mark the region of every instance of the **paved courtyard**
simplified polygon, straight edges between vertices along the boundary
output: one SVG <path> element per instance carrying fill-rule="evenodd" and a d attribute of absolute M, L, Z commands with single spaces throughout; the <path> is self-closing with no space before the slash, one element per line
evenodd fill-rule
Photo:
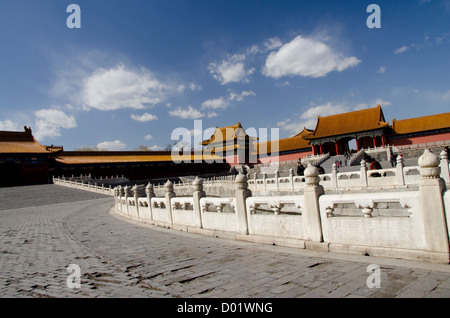
<path fill-rule="evenodd" d="M 357 297 L 450 297 L 450 265 L 443 265 L 359 256 L 333 254 L 207 237 L 184 232 L 140 224 L 124 219 L 110 210 L 113 204 L 113 198 L 103 195 L 54 185 L 0 188 L 0 297 L 20 298 L 25 297 L 137 297 L 232 298 Z M 80 269 L 80 286 L 74 288 L 76 273 L 67 270 L 72 263 Z M 373 264 L 377 270 L 368 272 L 369 264 Z"/>

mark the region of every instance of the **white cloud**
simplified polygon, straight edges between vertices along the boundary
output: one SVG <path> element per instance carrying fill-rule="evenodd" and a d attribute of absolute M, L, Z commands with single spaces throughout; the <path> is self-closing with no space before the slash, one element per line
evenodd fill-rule
<path fill-rule="evenodd" d="M 178 85 L 176 89 L 180 93 L 185 91 L 186 89 L 187 88 L 191 90 L 192 91 L 200 91 L 202 88 L 202 86 L 192 82 L 187 85 L 183 84 Z"/>
<path fill-rule="evenodd" d="M 205 115 L 199 111 L 200 110 L 195 109 L 190 105 L 188 105 L 187 109 L 184 109 L 180 107 L 174 110 L 169 112 L 170 115 L 176 117 L 178 117 L 184 119 L 198 119 L 203 117 Z"/>
<path fill-rule="evenodd" d="M 243 97 L 252 96 L 256 96 L 256 94 L 252 91 L 244 91 L 239 94 L 231 93 L 230 94 L 229 100 L 233 100 L 235 99 L 240 102 L 241 101 L 245 98 Z"/>
<path fill-rule="evenodd" d="M 298 36 L 290 42 L 282 46 L 278 51 L 270 53 L 266 60 L 263 74 L 269 77 L 278 78 L 285 76 L 296 76 L 311 77 L 315 78 L 322 77 L 333 71 L 342 71 L 350 67 L 358 65 L 361 61 L 355 57 L 345 57 L 334 51 L 324 43 L 310 38 L 306 38 Z"/>
<path fill-rule="evenodd" d="M 277 125 L 279 127 L 286 126 L 291 120 L 291 118 L 289 118 L 283 121 L 278 122 Z"/>
<path fill-rule="evenodd" d="M 145 136 L 144 139 L 146 140 L 150 140 L 154 137 L 153 136 L 149 134 Z"/>
<path fill-rule="evenodd" d="M 61 128 L 67 129 L 71 129 L 77 127 L 75 117 L 67 115 L 63 111 L 56 109 L 42 109 L 35 112 L 36 119 L 34 135 L 38 140 L 47 138 L 53 138 L 61 136 Z"/>
<path fill-rule="evenodd" d="M 386 70 L 386 67 L 382 66 L 378 69 L 378 71 L 377 72 L 381 74 L 384 74 Z"/>
<path fill-rule="evenodd" d="M 118 151 L 123 150 L 126 148 L 126 144 L 125 144 L 119 140 L 114 140 L 116 141 L 107 141 L 99 143 L 96 147 L 101 150 L 114 151 Z"/>
<path fill-rule="evenodd" d="M 189 85 L 189 89 L 191 89 L 193 91 L 198 91 L 202 89 L 202 86 L 194 83 L 190 83 Z"/>
<path fill-rule="evenodd" d="M 448 40 L 450 36 L 450 32 L 445 32 L 441 34 L 442 35 L 432 37 L 427 34 L 425 34 L 422 41 L 418 42 L 414 42 L 408 45 L 405 45 L 396 49 L 393 51 L 395 54 L 399 54 L 403 53 L 408 50 L 413 49 L 417 50 L 418 51 L 424 48 L 436 45 L 438 46 L 443 44 L 444 43 L 450 43 L 450 41 Z M 450 1 L 448 1 L 448 2 L 450 6 Z"/>
<path fill-rule="evenodd" d="M 228 98 L 221 97 L 204 101 L 201 105 L 202 110 L 203 109 L 214 109 L 212 110 L 224 109 L 228 108 L 230 105 L 230 101 L 233 101 L 242 102 L 245 97 L 250 96 L 255 96 L 256 94 L 252 91 L 242 91 L 242 92 L 238 94 L 231 92 Z M 206 116 L 209 118 L 218 116 L 219 115 L 215 112 L 211 112 Z"/>
<path fill-rule="evenodd" d="M 394 51 L 395 54 L 400 54 L 404 52 L 410 48 L 406 46 L 403 46 L 395 50 Z"/>
<path fill-rule="evenodd" d="M 277 126 L 282 128 L 284 130 L 296 134 L 303 130 L 303 128 L 314 129 L 316 125 L 318 116 L 328 116 L 346 112 L 351 110 L 350 108 L 344 105 L 336 104 L 329 102 L 322 105 L 314 106 L 316 105 L 310 106 L 306 111 L 305 110 L 297 121 L 293 121 L 289 118 L 283 121 L 277 123 Z"/>
<path fill-rule="evenodd" d="M 250 75 L 254 72 L 255 68 L 246 69 L 244 62 L 246 56 L 242 54 L 235 54 L 230 57 L 226 60 L 224 60 L 218 64 L 219 63 L 210 63 L 209 68 L 211 75 L 216 79 L 223 85 L 234 82 L 248 82 L 247 75 Z"/>
<path fill-rule="evenodd" d="M 18 124 L 11 121 L 12 120 L 6 119 L 8 120 L 0 121 L 0 131 L 19 131 L 21 130 Z"/>
<path fill-rule="evenodd" d="M 274 85 L 278 87 L 289 86 L 290 84 L 290 82 L 286 81 L 282 82 L 284 83 L 277 83 Z"/>
<path fill-rule="evenodd" d="M 202 108 L 219 109 L 225 109 L 227 108 L 229 104 L 223 97 L 219 97 L 219 98 L 207 100 L 205 101 L 201 104 Z"/>
<path fill-rule="evenodd" d="M 347 106 L 336 104 L 338 105 L 330 103 L 332 102 L 325 103 L 327 104 L 316 106 L 310 107 L 309 109 L 302 114 L 301 118 L 303 119 L 316 118 L 319 116 L 328 116 L 346 112 L 350 110 Z"/>
<path fill-rule="evenodd" d="M 365 103 L 358 104 L 354 109 L 355 110 L 367 109 L 368 108 L 375 107 L 378 105 L 382 106 L 383 107 L 391 106 L 392 104 L 392 102 L 384 100 L 385 99 L 379 98 L 378 99 Z"/>
<path fill-rule="evenodd" d="M 256 54 L 261 52 L 259 51 L 261 51 L 257 45 L 253 45 L 248 49 L 247 50 L 247 54 Z"/>
<path fill-rule="evenodd" d="M 153 105 L 162 101 L 165 97 L 165 93 L 168 87 L 153 76 L 148 70 L 144 69 L 137 71 L 128 70 L 122 64 L 113 68 L 107 69 L 99 69 L 83 80 L 82 92 L 83 100 L 86 106 L 102 110 L 115 110 L 125 108 L 142 109 L 149 105 Z"/>
<path fill-rule="evenodd" d="M 273 50 L 277 48 L 282 46 L 282 44 L 281 40 L 276 37 L 268 39 L 264 43 L 264 47 L 265 45 L 266 50 Z"/>
<path fill-rule="evenodd" d="M 448 91 L 442 95 L 443 100 L 446 101 L 450 101 L 450 90 Z"/>
<path fill-rule="evenodd" d="M 148 148 L 152 151 L 162 151 L 164 148 L 160 146 L 156 145 L 155 145 Z"/>
<path fill-rule="evenodd" d="M 152 114 L 148 113 L 145 113 L 141 115 L 140 116 L 132 114 L 131 115 L 131 119 L 141 122 L 146 122 L 159 119 L 158 118 L 158 117 Z"/>

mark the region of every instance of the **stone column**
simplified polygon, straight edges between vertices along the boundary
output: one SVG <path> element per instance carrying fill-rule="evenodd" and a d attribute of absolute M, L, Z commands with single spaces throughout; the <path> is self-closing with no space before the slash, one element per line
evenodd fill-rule
<path fill-rule="evenodd" d="M 145 191 L 147 199 L 148 206 L 150 213 L 150 219 L 153 220 L 152 210 L 151 199 L 153 197 L 155 197 L 154 189 L 152 184 L 150 183 L 148 183 L 145 189 Z"/>
<path fill-rule="evenodd" d="M 309 164 L 304 173 L 306 185 L 304 189 L 305 206 L 303 210 L 303 215 L 305 228 L 307 233 L 308 239 L 314 242 L 322 242 L 323 240 L 322 229 L 321 224 L 319 202 L 319 197 L 324 193 L 324 189 L 319 183 L 320 180 L 318 176 L 319 174 L 318 168 L 310 164 Z"/>
<path fill-rule="evenodd" d="M 440 173 L 440 169 L 439 165 L 440 161 L 439 157 L 426 148 L 423 154 L 418 160 L 419 167 L 422 178 L 419 184 L 419 197 L 421 205 L 421 211 L 427 249 L 429 251 L 447 253 L 444 255 L 448 262 L 449 244 L 448 229 L 443 200 L 443 192 L 445 189 L 445 183 L 443 179 L 439 177 Z"/>
<path fill-rule="evenodd" d="M 367 173 L 367 168 L 366 163 L 364 159 L 362 159 L 360 165 L 361 165 L 360 172 L 360 176 L 361 186 L 366 187 L 368 186 Z"/>
<path fill-rule="evenodd" d="M 294 190 L 294 182 L 293 178 L 294 176 L 294 172 L 292 168 L 290 168 L 289 171 L 289 178 L 291 186 L 291 190 Z"/>
<path fill-rule="evenodd" d="M 120 207 L 120 212 L 123 213 L 122 197 L 124 197 L 124 190 L 122 186 L 120 184 L 118 187 L 118 196 Z"/>
<path fill-rule="evenodd" d="M 337 174 L 338 172 L 336 163 L 333 163 L 332 167 L 331 178 L 332 187 L 336 188 L 338 187 L 338 183 Z"/>
<path fill-rule="evenodd" d="M 172 210 L 171 199 L 176 196 L 176 195 L 173 188 L 173 183 L 169 180 L 165 183 L 164 187 L 165 189 L 166 209 L 169 216 L 169 221 L 172 226 L 173 223 Z"/>
<path fill-rule="evenodd" d="M 145 197 L 145 193 L 143 185 L 135 185 L 133 188 L 134 197 L 135 201 L 135 206 L 138 219 L 140 217 L 139 210 L 139 204 L 138 199 L 141 197 Z"/>
<path fill-rule="evenodd" d="M 114 190 L 114 199 L 116 211 L 118 208 L 118 201 L 119 191 L 118 187 L 115 187 Z"/>
<path fill-rule="evenodd" d="M 398 156 L 396 160 L 397 163 L 396 168 L 397 184 L 400 185 L 405 185 L 405 181 L 404 166 L 404 162 L 403 156 Z"/>
<path fill-rule="evenodd" d="M 279 171 L 278 168 L 275 172 L 275 176 L 276 190 L 279 190 L 279 179 L 280 173 L 279 175 Z"/>
<path fill-rule="evenodd" d="M 127 215 L 129 215 L 129 207 L 128 198 L 132 196 L 131 192 L 131 188 L 129 186 L 125 186 L 124 188 L 124 192 L 126 208 Z"/>
<path fill-rule="evenodd" d="M 240 173 L 235 180 L 235 191 L 236 205 L 235 209 L 237 226 L 236 230 L 238 234 L 243 234 L 248 235 L 248 226 L 246 208 L 246 199 L 251 196 L 251 192 L 248 188 L 247 178 L 244 174 Z"/>
<path fill-rule="evenodd" d="M 139 215 L 138 198 L 139 198 L 137 185 L 136 184 L 132 187 L 132 191 L 134 200 L 134 207 L 136 214 L 136 215 L 139 219 Z"/>
<path fill-rule="evenodd" d="M 441 161 L 440 165 L 441 169 L 441 176 L 444 180 L 446 183 L 450 182 L 450 181 L 449 160 L 447 152 L 444 150 L 442 150 L 441 154 L 440 152 Z"/>
<path fill-rule="evenodd" d="M 203 179 L 196 177 L 196 178 L 193 183 L 194 190 L 193 195 L 193 200 L 194 220 L 197 227 L 202 228 L 201 208 L 200 201 L 201 198 L 206 197 L 206 193 L 203 190 Z"/>

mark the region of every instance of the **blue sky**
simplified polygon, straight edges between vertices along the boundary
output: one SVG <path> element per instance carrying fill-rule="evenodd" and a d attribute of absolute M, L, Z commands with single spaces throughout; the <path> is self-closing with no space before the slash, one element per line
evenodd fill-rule
<path fill-rule="evenodd" d="M 209 137 L 212 127 L 232 125 L 240 121 L 245 128 L 264 129 L 278 128 L 280 138 L 291 136 L 305 128 L 314 129 L 317 117 L 381 105 L 388 121 L 448 112 L 450 108 L 450 0 L 407 0 L 386 1 L 343 0 L 337 1 L 239 0 L 70 0 L 2 0 L 0 14 L 0 130 L 23 130 L 23 126 L 30 126 L 36 138 L 43 144 L 63 145 L 65 150 L 93 147 L 110 150 L 135 150 L 141 145 L 157 151 L 177 141 L 171 139 L 173 132 L 180 128 Z M 81 28 L 68 29 L 66 22 L 70 14 L 65 11 L 72 2 L 81 8 Z M 366 21 L 370 14 L 366 10 L 370 4 L 378 4 L 381 10 L 381 28 L 368 28 Z M 194 120 L 201 120 L 201 132 L 195 124 Z"/>

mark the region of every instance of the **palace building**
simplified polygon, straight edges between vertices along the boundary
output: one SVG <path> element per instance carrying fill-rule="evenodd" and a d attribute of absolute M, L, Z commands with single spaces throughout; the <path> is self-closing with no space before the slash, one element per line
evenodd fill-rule
<path fill-rule="evenodd" d="M 178 154 L 177 158 L 183 161 L 175 164 L 172 151 L 64 151 L 63 147 L 42 145 L 33 138 L 31 128 L 26 127 L 23 132 L 0 131 L 0 187 L 52 183 L 52 177 L 67 177 L 85 175 L 90 175 L 94 178 L 106 178 L 122 176 L 130 180 L 140 180 L 166 178 L 173 178 L 185 175 L 192 175 L 226 173 L 230 170 L 229 164 L 223 163 L 214 156 L 204 156 L 200 153 L 184 154 Z M 206 159 L 211 163 L 205 164 Z"/>
<path fill-rule="evenodd" d="M 53 163 L 57 154 L 62 150 L 56 147 L 46 147 L 38 143 L 33 136 L 30 128 L 24 126 L 24 132 L 0 131 L 0 186 L 11 186 L 27 184 L 42 183 L 49 183 L 49 173 L 48 169 L 49 165 Z"/>
<path fill-rule="evenodd" d="M 439 114 L 414 118 L 399 120 L 393 119 L 391 128 L 392 128 L 391 134 L 388 137 L 388 142 L 391 144 L 402 147 L 410 145 L 416 145 L 429 143 L 450 141 L 450 112 Z"/>
<path fill-rule="evenodd" d="M 381 107 L 377 107 L 324 117 L 318 116 L 316 127 L 312 133 L 303 137 L 310 141 L 310 145 L 314 155 L 328 153 L 332 155 L 340 155 L 350 150 L 349 143 L 352 139 L 356 141 L 357 152 L 362 148 L 383 146 L 387 145 L 386 136 L 389 129 L 389 124 L 385 119 Z"/>
<path fill-rule="evenodd" d="M 122 176 L 131 180 L 139 180 L 176 177 L 188 175 L 227 173 L 230 169 L 230 165 L 243 164 L 251 165 L 264 163 L 297 160 L 308 156 L 321 154 L 340 155 L 350 151 L 356 146 L 356 150 L 386 146 L 395 147 L 402 150 L 411 147 L 445 146 L 450 144 L 450 113 L 446 113 L 400 120 L 393 119 L 391 125 L 386 121 L 381 106 L 329 116 L 318 117 L 315 129 L 304 128 L 294 136 L 277 140 L 265 141 L 248 135 L 240 123 L 216 129 L 210 138 L 200 143 L 204 147 L 203 151 L 188 154 L 180 153 L 176 161 L 171 151 L 65 151 L 63 147 L 42 145 L 34 139 L 30 128 L 26 127 L 23 132 L 0 131 L 0 167 L 1 179 L 0 186 L 6 186 L 45 183 L 50 183 L 53 177 L 88 175 L 99 177 Z"/>
<path fill-rule="evenodd" d="M 215 131 L 209 139 L 203 141 L 201 144 L 204 148 L 206 152 L 224 158 L 229 164 L 242 164 L 254 161 L 251 158 L 255 159 L 254 163 L 256 163 L 256 156 L 257 154 L 255 146 L 258 138 L 249 136 L 245 131 L 240 122 L 237 123 L 237 124 L 220 128 L 216 127 Z"/>
<path fill-rule="evenodd" d="M 391 146 L 402 149 L 406 146 L 420 146 L 433 145 L 437 143 L 444 145 L 450 144 L 450 113 L 439 114 L 402 120 L 393 119 L 391 126 L 386 120 L 380 105 L 375 107 L 329 116 L 318 116 L 315 130 L 305 128 L 300 132 L 292 137 L 271 141 L 263 141 L 247 135 L 241 124 L 219 128 L 217 127 L 212 137 L 202 143 L 207 149 L 212 148 L 219 150 L 216 154 L 232 150 L 236 156 L 239 149 L 244 149 L 239 160 L 230 160 L 230 153 L 224 156 L 230 164 L 242 163 L 255 164 L 296 160 L 313 155 L 329 154 L 332 156 L 339 155 L 364 149 Z M 256 159 L 254 155 L 256 151 Z"/>
<path fill-rule="evenodd" d="M 296 160 L 300 157 L 304 157 L 313 154 L 310 144 L 306 137 L 311 135 L 314 132 L 305 128 L 302 131 L 294 136 L 273 141 L 259 142 L 256 147 L 258 152 L 258 163 L 267 163 L 270 161 L 283 161 Z M 279 157 L 274 159 L 274 156 Z"/>

